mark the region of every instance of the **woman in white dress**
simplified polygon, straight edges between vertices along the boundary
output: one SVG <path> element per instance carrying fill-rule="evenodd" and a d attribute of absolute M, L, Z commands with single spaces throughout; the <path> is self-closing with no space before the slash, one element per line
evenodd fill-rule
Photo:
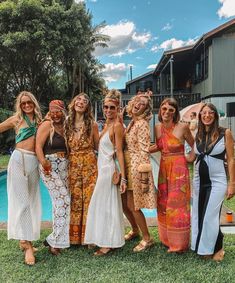
<path fill-rule="evenodd" d="M 124 246 L 124 228 L 123 213 L 120 193 L 123 193 L 126 189 L 126 183 L 124 167 L 123 146 L 123 125 L 117 120 L 119 108 L 120 92 L 112 89 L 105 97 L 103 108 L 106 119 L 106 124 L 101 134 L 100 138 L 98 154 L 98 177 L 94 191 L 89 205 L 84 242 L 87 244 L 92 244 L 101 248 L 96 251 L 94 255 L 99 256 L 105 255 L 110 252 L 113 248 L 118 248 Z M 113 157 L 115 150 L 119 165 L 120 166 L 121 178 L 120 188 L 113 184 L 112 177 L 115 170 L 115 163 Z"/>
<path fill-rule="evenodd" d="M 194 148 L 195 153 L 190 154 L 196 158 L 193 186 L 193 199 L 192 222 L 192 249 L 198 254 L 207 258 L 211 258 L 216 261 L 220 261 L 224 259 L 223 240 L 223 235 L 220 229 L 220 214 L 223 201 L 226 195 L 228 200 L 233 197 L 235 193 L 235 177 L 234 146 L 234 141 L 230 130 L 219 127 L 218 121 L 219 117 L 218 113 L 214 105 L 210 103 L 206 103 L 202 108 L 199 114 L 198 132 L 197 133 Z M 228 165 L 229 181 L 227 184 L 227 178 L 224 163 L 226 157 Z"/>

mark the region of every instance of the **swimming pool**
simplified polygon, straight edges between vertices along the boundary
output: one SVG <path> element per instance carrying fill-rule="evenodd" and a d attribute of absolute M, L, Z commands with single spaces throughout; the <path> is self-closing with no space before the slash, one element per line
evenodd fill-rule
<path fill-rule="evenodd" d="M 7 176 L 5 172 L 0 174 L 0 222 L 6 222 L 7 220 L 7 214 L 8 204 L 7 197 L 6 180 Z M 40 188 L 42 207 L 42 221 L 50 221 L 51 219 L 52 211 L 52 207 L 50 197 L 46 187 L 45 186 L 41 180 L 40 182 Z"/>
<path fill-rule="evenodd" d="M 7 197 L 6 180 L 7 176 L 5 171 L 4 173 L 1 173 L 0 178 L 0 222 L 7 222 L 7 206 L 8 208 Z M 52 216 L 52 207 L 50 197 L 47 189 L 41 180 L 40 183 L 40 188 L 42 207 L 42 221 L 51 221 L 52 219 L 51 214 Z M 146 217 L 156 217 L 156 210 L 154 209 L 143 209 L 143 211 Z"/>

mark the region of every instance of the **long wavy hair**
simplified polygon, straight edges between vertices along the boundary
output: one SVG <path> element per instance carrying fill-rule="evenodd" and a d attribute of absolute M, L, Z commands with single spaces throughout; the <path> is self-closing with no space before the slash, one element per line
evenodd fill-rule
<path fill-rule="evenodd" d="M 168 104 L 174 108 L 175 110 L 173 118 L 173 121 L 175 124 L 179 122 L 180 120 L 180 114 L 178 105 L 177 101 L 173 98 L 167 98 L 165 99 L 161 102 L 158 114 L 158 118 L 161 123 L 162 121 L 161 108 L 164 104 Z"/>
<path fill-rule="evenodd" d="M 207 134 L 205 125 L 204 125 L 202 121 L 202 117 L 201 113 L 206 106 L 210 108 L 211 111 L 214 111 L 214 119 L 213 123 L 209 126 L 209 130 L 208 133 L 210 136 L 210 142 L 208 145 L 208 147 L 210 147 L 215 143 L 219 136 L 222 127 L 219 127 L 219 116 L 216 106 L 211 103 L 205 103 L 200 110 L 199 114 L 198 115 L 198 130 L 195 138 L 197 142 L 202 142 L 203 138 Z"/>
<path fill-rule="evenodd" d="M 152 100 L 150 96 L 148 95 L 143 94 L 143 95 L 134 96 L 128 103 L 127 107 L 126 108 L 127 115 L 132 118 L 133 114 L 132 113 L 133 108 L 136 102 L 142 97 L 146 98 L 148 103 L 147 104 L 145 111 L 137 118 L 140 119 L 144 119 L 148 121 L 152 118 L 152 111 L 153 107 L 152 104 Z"/>
<path fill-rule="evenodd" d="M 89 137 L 91 136 L 92 128 L 94 122 L 94 118 L 92 112 L 92 106 L 88 95 L 87 94 L 82 92 L 83 93 L 81 93 L 74 97 L 68 106 L 68 116 L 66 120 L 65 127 L 65 132 L 67 140 L 70 137 L 74 131 L 75 120 L 76 114 L 75 107 L 75 103 L 78 97 L 83 96 L 88 100 L 88 105 L 87 103 L 86 109 L 84 113 L 84 116 L 85 132 L 88 138 Z"/>
<path fill-rule="evenodd" d="M 42 116 L 40 107 L 38 102 L 34 95 L 30 92 L 26 91 L 21 91 L 23 92 L 20 92 L 16 99 L 15 108 L 15 115 L 17 118 L 17 124 L 16 128 L 18 129 L 18 128 L 23 120 L 24 111 L 22 110 L 21 105 L 21 100 L 23 96 L 27 96 L 34 104 L 34 113 L 35 119 L 37 126 L 41 123 L 42 119 Z"/>

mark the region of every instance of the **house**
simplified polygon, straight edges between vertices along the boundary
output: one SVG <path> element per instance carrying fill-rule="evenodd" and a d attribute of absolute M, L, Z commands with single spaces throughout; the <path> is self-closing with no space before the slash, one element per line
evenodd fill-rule
<path fill-rule="evenodd" d="M 174 96 L 177 100 L 181 108 L 200 101 L 211 102 L 222 112 L 227 113 L 228 103 L 235 103 L 235 19 L 233 19 L 210 31 L 199 38 L 194 45 L 184 47 L 165 51 L 162 56 L 154 71 L 150 72 L 138 77 L 133 80 L 126 83 L 126 87 L 128 96 L 135 94 L 137 87 L 144 87 L 147 81 L 151 82 L 152 89 L 154 94 L 153 97 L 154 108 L 157 112 L 159 103 L 164 98 L 170 96 Z M 231 128 L 235 134 L 235 117 L 223 120 L 221 123 L 225 126 Z"/>

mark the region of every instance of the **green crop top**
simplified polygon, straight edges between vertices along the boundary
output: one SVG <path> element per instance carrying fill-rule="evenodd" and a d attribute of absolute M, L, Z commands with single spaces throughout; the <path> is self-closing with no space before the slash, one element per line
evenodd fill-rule
<path fill-rule="evenodd" d="M 22 141 L 27 139 L 32 136 L 35 136 L 36 134 L 37 129 L 36 126 L 36 122 L 31 122 L 27 115 L 23 114 L 25 115 L 23 117 L 26 122 L 28 126 L 28 127 L 23 128 L 19 129 L 19 131 L 17 135 L 16 136 L 16 144 Z"/>

